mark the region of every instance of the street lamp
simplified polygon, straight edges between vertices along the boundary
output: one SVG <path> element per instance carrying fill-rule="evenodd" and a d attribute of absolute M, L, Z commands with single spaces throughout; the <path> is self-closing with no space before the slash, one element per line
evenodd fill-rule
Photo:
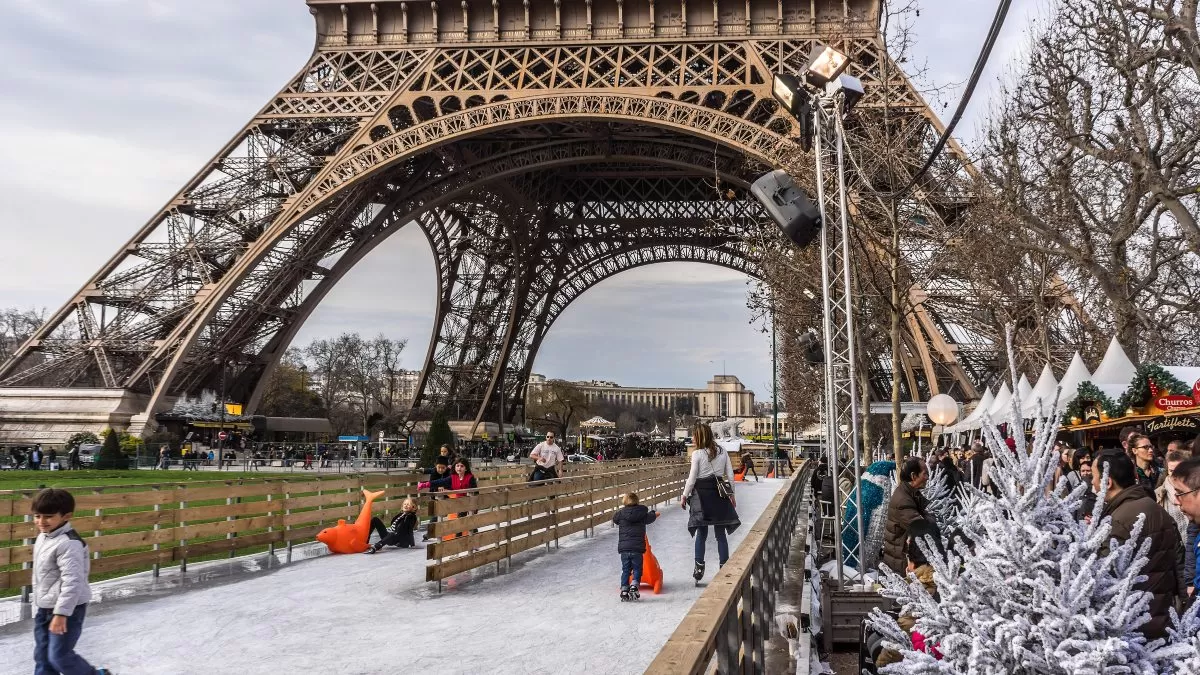
<path fill-rule="evenodd" d="M 957 418 L 959 414 L 959 410 L 957 402 L 951 397 L 945 394 L 937 394 L 928 401 L 927 406 L 927 415 L 934 425 L 938 425 L 944 427 L 954 422 Z"/>

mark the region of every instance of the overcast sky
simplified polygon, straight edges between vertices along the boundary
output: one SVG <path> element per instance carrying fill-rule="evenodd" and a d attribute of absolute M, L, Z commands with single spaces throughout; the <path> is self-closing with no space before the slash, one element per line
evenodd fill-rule
<path fill-rule="evenodd" d="M 305 62 L 313 49 L 313 20 L 300 0 L 0 0 L 4 21 L 0 23 L 0 306 L 57 308 L 193 175 Z M 766 399 L 770 388 L 770 342 L 746 310 L 747 278 L 717 267 L 676 263 L 635 269 L 603 282 L 573 303 L 551 330 L 535 363 L 535 370 L 554 378 L 614 380 L 626 385 L 698 387 L 725 368 Z M 401 231 L 382 244 L 333 290 L 300 333 L 297 343 L 347 330 L 410 339 L 406 367 L 419 368 L 431 332 L 435 282 L 432 258 L 422 235 L 414 226 Z M 925 0 L 916 27 L 920 40 L 916 61 L 928 63 L 930 82 L 958 84 L 935 109 L 946 118 L 956 102 L 995 10 L 995 0 Z M 958 135 L 970 138 L 985 112 L 997 75 L 1019 52 L 1030 17 L 1046 0 L 1017 0 L 981 92 L 977 93 Z"/>

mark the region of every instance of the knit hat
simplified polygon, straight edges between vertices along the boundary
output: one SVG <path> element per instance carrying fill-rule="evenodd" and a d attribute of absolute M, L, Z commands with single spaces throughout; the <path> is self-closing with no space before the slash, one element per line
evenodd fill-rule
<path fill-rule="evenodd" d="M 1014 451 L 1016 450 L 1016 443 L 1014 438 L 1009 437 L 1005 439 L 1005 443 L 1009 450 Z"/>

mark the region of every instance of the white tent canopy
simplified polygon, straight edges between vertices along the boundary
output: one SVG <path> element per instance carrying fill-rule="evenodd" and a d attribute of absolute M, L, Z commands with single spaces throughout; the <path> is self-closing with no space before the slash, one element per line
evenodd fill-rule
<path fill-rule="evenodd" d="M 1012 391 L 1009 387 L 1008 382 L 1005 382 L 997 394 L 993 403 L 986 412 L 993 424 L 998 424 L 1007 419 L 1011 411 L 1012 399 Z"/>
<path fill-rule="evenodd" d="M 1035 386 L 1027 398 L 1022 397 L 1022 415 L 1027 418 L 1051 415 L 1058 383 L 1049 364 L 1045 364 Z"/>
<path fill-rule="evenodd" d="M 1076 351 L 1060 383 L 1061 391 L 1059 402 L 1060 409 L 1064 409 L 1078 396 L 1078 387 L 1082 382 L 1091 380 L 1092 376 L 1078 352 Z"/>
<path fill-rule="evenodd" d="M 581 423 L 580 426 L 586 428 L 611 428 L 616 427 L 614 423 L 609 421 L 602 417 L 598 416 L 595 416 Z"/>
<path fill-rule="evenodd" d="M 994 397 L 989 387 L 988 388 L 971 413 L 964 419 L 946 429 L 947 433 L 959 432 L 973 430 L 980 427 L 982 416 L 988 409 L 994 401 Z"/>
<path fill-rule="evenodd" d="M 1116 399 L 1127 389 L 1136 372 L 1136 368 L 1114 336 L 1100 364 L 1092 375 L 1092 382 L 1110 398 Z"/>

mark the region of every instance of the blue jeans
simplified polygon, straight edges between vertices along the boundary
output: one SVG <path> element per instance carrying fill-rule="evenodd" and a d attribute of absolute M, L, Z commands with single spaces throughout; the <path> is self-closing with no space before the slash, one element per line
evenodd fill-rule
<path fill-rule="evenodd" d="M 50 633 L 49 626 L 53 616 L 53 609 L 39 608 L 35 617 L 34 627 L 35 641 L 35 675 L 91 675 L 97 671 L 84 659 L 73 651 L 80 637 L 86 613 L 87 604 L 76 606 L 72 615 L 67 618 L 67 632 L 61 635 Z"/>
<path fill-rule="evenodd" d="M 632 586 L 636 587 L 640 584 L 643 568 L 643 553 L 621 553 L 622 568 L 621 587 L 625 588 L 629 583 L 631 571 L 633 575 L 633 581 Z"/>
<path fill-rule="evenodd" d="M 726 563 L 729 556 L 729 551 L 725 527 L 719 526 L 714 526 L 720 566 Z M 697 528 L 695 536 L 695 558 L 696 562 L 704 562 L 705 556 L 706 543 L 709 527 L 707 526 L 701 526 Z"/>

